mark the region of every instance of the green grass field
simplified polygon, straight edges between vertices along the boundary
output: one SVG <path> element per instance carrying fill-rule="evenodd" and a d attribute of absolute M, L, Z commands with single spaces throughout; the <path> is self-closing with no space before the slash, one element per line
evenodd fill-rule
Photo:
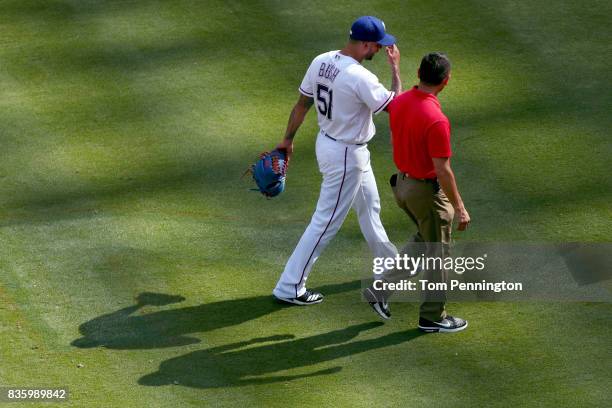
<path fill-rule="evenodd" d="M 314 209 L 320 181 L 314 154 L 315 117 L 312 111 L 299 132 L 286 192 L 275 200 L 263 200 L 240 175 L 262 150 L 270 149 L 280 140 L 303 73 L 314 55 L 343 46 L 351 21 L 361 14 L 379 15 L 399 41 L 404 88 L 414 84 L 421 55 L 434 50 L 446 50 L 454 64 L 451 83 L 439 98 L 453 126 L 454 167 L 473 224 L 468 232 L 456 236 L 457 241 L 607 242 L 612 229 L 610 143 L 612 97 L 610 1 L 463 1 L 459 2 L 373 1 L 183 1 L 1 0 L 0 13 L 0 386 L 68 386 L 72 398 L 61 407 L 175 407 L 200 406 L 603 407 L 612 405 L 612 343 L 610 337 L 611 305 L 603 303 L 451 303 L 450 311 L 471 321 L 469 329 L 456 335 L 420 335 L 416 330 L 417 304 L 393 304 L 394 319 L 382 325 L 359 295 L 364 244 L 354 213 L 317 263 L 308 283 L 328 295 L 324 304 L 309 308 L 283 307 L 272 302 L 270 293 Z M 385 181 L 393 171 L 386 113 L 376 117 L 378 132 L 370 147 L 383 207 L 383 221 L 393 242 L 402 243 L 414 229 L 396 206 Z M 382 54 L 366 64 L 386 84 L 391 80 Z"/>

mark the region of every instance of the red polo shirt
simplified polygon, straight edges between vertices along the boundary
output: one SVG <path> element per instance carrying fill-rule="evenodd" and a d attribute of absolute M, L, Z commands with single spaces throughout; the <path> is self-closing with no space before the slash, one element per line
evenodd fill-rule
<path fill-rule="evenodd" d="M 434 168 L 432 158 L 440 158 L 451 157 L 450 134 L 450 125 L 449 121 L 442 111 L 438 100 L 435 95 L 419 91 L 416 86 L 410 90 L 396 97 L 387 107 L 390 117 L 390 123 L 392 138 L 394 162 L 399 170 L 415 178 L 435 178 L 436 174 Z"/>

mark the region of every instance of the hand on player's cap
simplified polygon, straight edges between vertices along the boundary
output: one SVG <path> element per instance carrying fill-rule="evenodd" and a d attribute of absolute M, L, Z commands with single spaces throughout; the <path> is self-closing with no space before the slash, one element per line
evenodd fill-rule
<path fill-rule="evenodd" d="M 397 46 L 394 44 L 395 45 L 388 46 L 386 47 L 386 51 L 388 62 L 391 65 L 396 67 L 399 66 L 400 60 L 400 52 Z"/>

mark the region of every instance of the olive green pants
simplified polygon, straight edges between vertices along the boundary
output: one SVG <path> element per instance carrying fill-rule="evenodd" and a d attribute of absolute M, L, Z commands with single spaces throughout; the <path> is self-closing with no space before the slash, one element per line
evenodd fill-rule
<path fill-rule="evenodd" d="M 406 247 L 400 252 L 405 253 L 409 252 L 412 243 L 424 243 L 427 257 L 447 257 L 451 240 L 452 223 L 454 216 L 454 209 L 437 182 L 429 180 L 427 181 L 410 178 L 403 173 L 399 173 L 391 177 L 391 185 L 398 206 L 407 213 L 419 230 L 409 241 Z M 423 302 L 420 306 L 420 317 L 433 321 L 438 321 L 446 316 L 445 306 L 446 302 L 446 293 L 442 291 L 424 291 L 423 296 Z M 423 276 L 419 274 L 417 279 L 425 279 L 430 282 L 447 282 L 447 271 L 443 268 L 425 269 Z M 421 254 L 408 254 L 416 257 Z"/>

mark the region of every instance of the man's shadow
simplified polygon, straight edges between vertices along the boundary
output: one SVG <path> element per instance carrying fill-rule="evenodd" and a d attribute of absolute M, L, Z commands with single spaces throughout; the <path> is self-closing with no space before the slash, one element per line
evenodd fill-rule
<path fill-rule="evenodd" d="M 260 338 L 197 351 L 162 362 L 158 371 L 144 376 L 137 382 L 142 385 L 155 386 L 174 384 L 197 388 L 212 388 L 264 384 L 289 381 L 301 378 L 337 373 L 342 368 L 338 366 L 299 374 L 267 375 L 282 371 L 315 365 L 340 358 L 399 344 L 412 340 L 422 334 L 416 329 L 397 332 L 373 339 L 348 342 L 364 331 L 378 327 L 383 324 L 378 321 L 351 326 L 347 328 L 304 338 L 292 340 L 294 335 L 282 335 Z M 248 347 L 259 343 L 270 343 L 253 347 Z M 379 368 L 372 366 L 372 371 Z"/>
<path fill-rule="evenodd" d="M 83 337 L 74 340 L 71 344 L 78 348 L 104 347 L 114 349 L 149 349 L 188 345 L 200 342 L 197 338 L 186 336 L 191 333 L 205 332 L 240 324 L 287 307 L 274 301 L 270 295 L 228 300 L 169 310 L 165 310 L 139 315 L 135 313 L 147 306 L 162 306 L 184 301 L 185 297 L 153 293 L 142 293 L 136 298 L 137 304 L 95 318 L 80 325 L 79 331 Z M 360 288 L 360 280 L 319 287 L 320 291 L 329 295 L 351 291 Z"/>

